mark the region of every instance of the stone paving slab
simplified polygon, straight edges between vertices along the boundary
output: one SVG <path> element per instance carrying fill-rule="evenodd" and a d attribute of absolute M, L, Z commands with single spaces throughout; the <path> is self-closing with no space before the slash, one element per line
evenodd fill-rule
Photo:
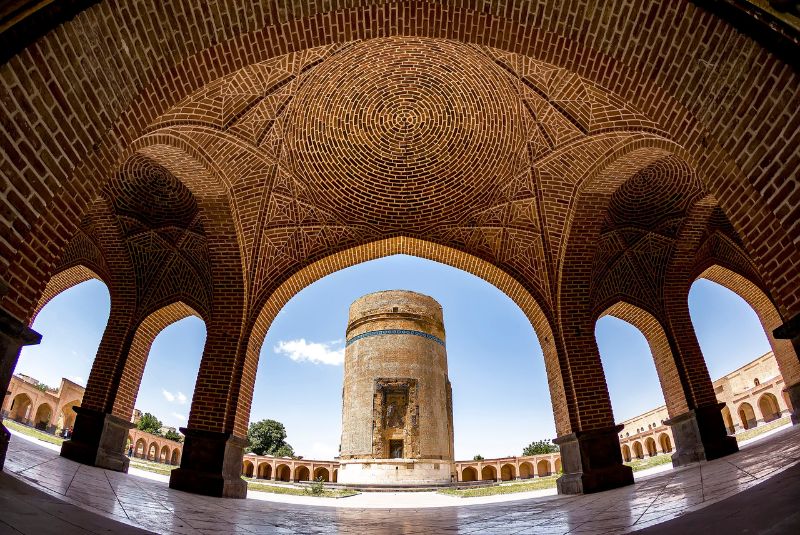
<path fill-rule="evenodd" d="M 166 483 L 81 465 L 59 457 L 55 451 L 13 436 L 4 473 L 0 475 L 0 534 L 143 533 L 140 528 L 156 533 L 183 534 L 401 534 L 406 535 L 435 533 L 450 534 L 617 534 L 648 528 L 665 528 L 675 522 L 687 522 L 710 507 L 709 515 L 724 515 L 730 501 L 764 495 L 764 482 L 774 480 L 788 497 L 800 493 L 800 477 L 778 476 L 786 469 L 788 474 L 800 473 L 800 427 L 787 429 L 725 458 L 653 475 L 631 486 L 591 495 L 573 496 L 550 496 L 460 507 L 418 508 L 348 508 L 281 503 L 258 500 L 217 499 L 170 490 Z M 769 528 L 765 508 L 771 503 L 762 496 L 760 526 Z"/>

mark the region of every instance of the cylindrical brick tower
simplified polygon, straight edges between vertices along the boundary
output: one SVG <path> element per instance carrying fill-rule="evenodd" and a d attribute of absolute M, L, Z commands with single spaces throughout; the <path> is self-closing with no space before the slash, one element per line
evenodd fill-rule
<path fill-rule="evenodd" d="M 432 297 L 408 291 L 393 290 L 368 294 L 355 301 L 350 308 L 346 339 L 343 397 L 343 420 L 340 459 L 339 482 L 347 484 L 399 486 L 449 484 L 454 476 L 452 398 L 447 366 L 442 308 Z"/>

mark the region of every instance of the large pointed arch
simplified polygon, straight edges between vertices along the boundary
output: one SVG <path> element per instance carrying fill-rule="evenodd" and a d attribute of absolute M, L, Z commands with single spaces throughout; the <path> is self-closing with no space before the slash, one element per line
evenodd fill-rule
<path fill-rule="evenodd" d="M 269 327 L 281 308 L 296 294 L 305 287 L 327 275 L 350 266 L 371 260 L 397 254 L 405 254 L 439 262 L 466 271 L 483 279 L 503 292 L 517 304 L 531 323 L 542 347 L 558 434 L 562 435 L 570 432 L 565 390 L 550 321 L 545 311 L 525 287 L 509 275 L 493 265 L 477 257 L 449 247 L 415 238 L 399 236 L 377 241 L 340 252 L 308 265 L 287 279 L 270 297 L 260 311 L 252 329 L 247 348 L 248 368 L 256 370 L 260 350 Z M 246 428 L 250 408 L 249 403 L 238 408 L 237 428 Z M 252 397 L 252 385 L 248 391 Z"/>
<path fill-rule="evenodd" d="M 96 268 L 88 267 L 85 262 L 65 269 L 54 274 L 46 286 L 31 316 L 29 325 L 32 325 L 41 310 L 54 298 L 60 294 L 84 282 L 91 280 L 97 280 L 101 282 L 108 288 L 109 286 L 105 278 L 99 275 Z"/>
<path fill-rule="evenodd" d="M 711 261 L 709 265 L 698 274 L 696 279 L 706 279 L 724 287 L 741 297 L 755 312 L 761 323 L 787 387 L 800 384 L 800 359 L 794 349 L 790 340 L 776 339 L 773 334 L 773 330 L 783 324 L 783 319 L 774 303 L 760 284 L 732 269 L 715 262 Z"/>
<path fill-rule="evenodd" d="M 653 358 L 670 417 L 675 417 L 687 412 L 688 408 L 681 380 L 670 343 L 663 327 L 654 315 L 644 309 L 623 301 L 619 301 L 606 309 L 600 316 L 612 316 L 631 324 L 643 334 L 650 348 Z"/>
<path fill-rule="evenodd" d="M 119 381 L 119 385 L 112 408 L 112 414 L 129 421 L 133 413 L 135 403 L 151 347 L 157 336 L 165 329 L 171 325 L 188 317 L 193 316 L 204 319 L 197 311 L 185 303 L 178 301 L 165 306 L 149 314 L 136 328 Z"/>

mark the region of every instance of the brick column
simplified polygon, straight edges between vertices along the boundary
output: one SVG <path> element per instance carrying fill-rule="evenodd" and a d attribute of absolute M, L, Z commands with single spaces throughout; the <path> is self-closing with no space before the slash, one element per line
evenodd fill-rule
<path fill-rule="evenodd" d="M 170 473 L 170 488 L 204 495 L 237 498 L 246 498 L 247 484 L 241 477 L 244 450 L 247 445 L 246 438 L 235 435 L 233 431 L 233 410 L 230 406 L 230 383 L 235 375 L 235 369 L 231 365 L 237 360 L 235 356 L 240 350 L 239 338 L 230 334 L 216 322 L 210 321 L 207 327 L 207 339 L 194 393 L 188 426 L 181 429 L 185 436 L 184 447 L 180 467 Z"/>
<path fill-rule="evenodd" d="M 623 429 L 623 425 L 615 425 L 603 369 L 591 322 L 586 321 L 561 328 L 566 331 L 564 338 L 565 349 L 568 356 L 571 381 L 574 389 L 575 406 L 571 408 L 573 424 L 573 432 L 558 437 L 553 441 L 560 447 L 563 475 L 556 480 L 559 494 L 591 493 L 634 484 L 632 469 L 624 465 L 619 442 L 619 432 Z"/>
<path fill-rule="evenodd" d="M 95 358 L 81 405 L 72 409 L 77 413 L 71 438 L 63 443 L 60 456 L 82 463 L 122 472 L 126 472 L 130 461 L 124 451 L 129 429 L 135 427 L 130 418 L 112 414 L 113 405 L 118 390 L 121 373 L 128 355 L 133 337 L 133 310 L 117 305 L 112 301 L 110 317 Z"/>
<path fill-rule="evenodd" d="M 10 314 L 4 309 L 0 308 L 0 386 L 4 395 L 7 395 L 10 382 L 17 363 L 20 351 L 23 346 L 39 344 L 41 336 Z M 0 470 L 3 467 L 11 433 L 0 423 Z M 5 294 L 5 285 L 0 282 L 0 295 Z"/>
<path fill-rule="evenodd" d="M 774 330 L 772 334 L 777 339 L 790 340 L 795 353 L 795 358 L 800 358 L 800 314 L 796 314 L 782 325 Z M 784 390 L 787 394 L 792 405 L 790 408 L 792 423 L 796 425 L 800 422 L 800 382 L 793 384 L 788 384 L 790 380 L 786 379 L 787 385 Z"/>
<path fill-rule="evenodd" d="M 688 409 L 686 413 L 674 416 L 664 422 L 672 428 L 676 451 L 672 458 L 674 466 L 682 466 L 694 462 L 719 458 L 738 451 L 738 446 L 735 438 L 728 436 L 721 411 L 725 404 L 718 402 L 689 314 L 688 301 L 685 297 L 668 302 L 665 330 L 672 351 Z"/>

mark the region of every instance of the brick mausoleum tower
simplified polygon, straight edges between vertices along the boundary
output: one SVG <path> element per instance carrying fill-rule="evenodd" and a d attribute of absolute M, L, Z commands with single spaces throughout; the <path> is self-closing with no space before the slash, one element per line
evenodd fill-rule
<path fill-rule="evenodd" d="M 426 485 L 451 483 L 454 472 L 452 393 L 448 376 L 442 308 L 432 297 L 408 291 L 393 290 L 367 294 L 351 304 L 346 335 L 343 398 L 343 423 L 341 445 L 339 483 L 351 484 L 390 485 Z"/>

